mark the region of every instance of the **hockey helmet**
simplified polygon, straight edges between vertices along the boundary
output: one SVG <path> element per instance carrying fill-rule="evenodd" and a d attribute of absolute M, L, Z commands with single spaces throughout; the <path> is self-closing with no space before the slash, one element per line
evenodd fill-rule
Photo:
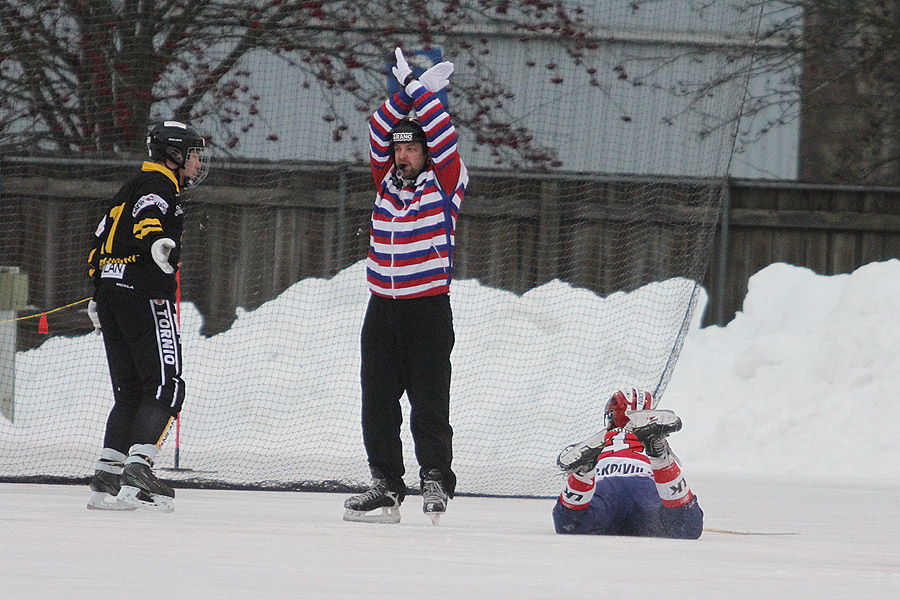
<path fill-rule="evenodd" d="M 654 408 L 655 400 L 649 392 L 632 387 L 628 387 L 616 391 L 607 402 L 604 413 L 606 429 L 623 428 L 629 420 L 627 413 L 636 410 L 646 410 Z"/>
<path fill-rule="evenodd" d="M 418 142 L 424 144 L 428 142 L 424 131 L 418 120 L 414 117 L 406 117 L 395 126 L 391 133 L 391 145 L 402 142 Z"/>
<path fill-rule="evenodd" d="M 195 175 L 189 178 L 185 183 L 186 188 L 194 187 L 205 179 L 209 170 L 209 157 L 206 151 L 206 143 L 202 136 L 192 127 L 178 121 L 163 121 L 152 125 L 148 133 L 146 143 L 151 160 L 158 161 L 170 160 L 177 165 L 178 170 L 184 169 L 188 157 L 194 152 L 200 162 L 200 167 Z"/>

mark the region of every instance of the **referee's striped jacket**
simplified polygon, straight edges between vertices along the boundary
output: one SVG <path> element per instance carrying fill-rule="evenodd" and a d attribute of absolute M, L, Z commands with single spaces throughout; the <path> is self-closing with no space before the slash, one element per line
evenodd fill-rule
<path fill-rule="evenodd" d="M 377 191 L 370 229 L 370 243 L 367 260 L 367 279 L 370 291 L 376 295 L 393 298 L 415 298 L 448 293 L 452 274 L 456 220 L 468 183 L 468 173 L 458 154 L 456 132 L 449 115 L 438 98 L 416 80 L 383 103 L 371 118 L 369 123 L 371 168 Z M 413 108 L 427 138 L 430 163 L 417 179 L 415 186 L 397 187 L 403 185 L 396 175 L 390 144 L 390 132 Z"/>

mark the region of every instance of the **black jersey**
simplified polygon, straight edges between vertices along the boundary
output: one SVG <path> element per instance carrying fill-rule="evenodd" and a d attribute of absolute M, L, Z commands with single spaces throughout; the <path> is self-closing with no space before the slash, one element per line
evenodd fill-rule
<path fill-rule="evenodd" d="M 183 228 L 183 212 L 179 197 L 179 187 L 174 173 L 162 164 L 144 161 L 140 174 L 125 184 L 116 194 L 95 233 L 94 245 L 89 257 L 89 275 L 93 278 L 96 288 L 127 290 L 148 298 L 175 300 L 176 275 L 164 273 L 151 257 L 151 245 L 158 239 L 169 238 L 177 244 L 169 255 L 169 262 L 177 272 Z"/>

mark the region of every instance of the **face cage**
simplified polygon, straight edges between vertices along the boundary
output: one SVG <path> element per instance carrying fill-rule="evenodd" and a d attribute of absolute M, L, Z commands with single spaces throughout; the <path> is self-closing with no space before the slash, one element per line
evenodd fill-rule
<path fill-rule="evenodd" d="M 636 402 L 634 394 L 629 393 L 626 397 L 627 399 L 625 411 L 634 410 L 640 410 L 645 408 L 650 409 L 655 408 L 656 400 L 652 395 L 649 405 L 645 405 L 645 391 L 640 389 L 635 389 L 637 396 L 640 400 Z M 607 401 L 604 413 L 604 424 L 607 430 L 616 429 L 615 418 L 615 410 L 614 405 L 615 395 Z"/>
<path fill-rule="evenodd" d="M 610 399 L 607 403 L 604 412 L 604 424 L 606 429 L 609 430 L 616 428 L 615 421 L 615 415 L 613 405 L 613 399 Z"/>
<path fill-rule="evenodd" d="M 185 182 L 184 189 L 190 189 L 196 187 L 208 176 L 210 165 L 210 156 L 205 147 L 190 147 L 187 151 L 188 159 L 192 153 L 196 154 L 200 163 L 197 173 L 192 177 L 186 177 L 187 181 Z"/>

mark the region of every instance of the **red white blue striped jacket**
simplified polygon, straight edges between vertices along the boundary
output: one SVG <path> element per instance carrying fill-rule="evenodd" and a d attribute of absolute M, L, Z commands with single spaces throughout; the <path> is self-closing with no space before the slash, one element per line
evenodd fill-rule
<path fill-rule="evenodd" d="M 449 115 L 438 98 L 416 80 L 384 102 L 369 121 L 371 168 L 377 191 L 370 229 L 370 244 L 366 264 L 369 289 L 373 294 L 393 298 L 414 298 L 448 293 L 452 276 L 456 220 L 468 183 L 468 173 L 458 154 L 456 132 Z M 430 163 L 412 186 L 398 188 L 390 142 L 390 132 L 413 108 L 427 138 Z"/>

